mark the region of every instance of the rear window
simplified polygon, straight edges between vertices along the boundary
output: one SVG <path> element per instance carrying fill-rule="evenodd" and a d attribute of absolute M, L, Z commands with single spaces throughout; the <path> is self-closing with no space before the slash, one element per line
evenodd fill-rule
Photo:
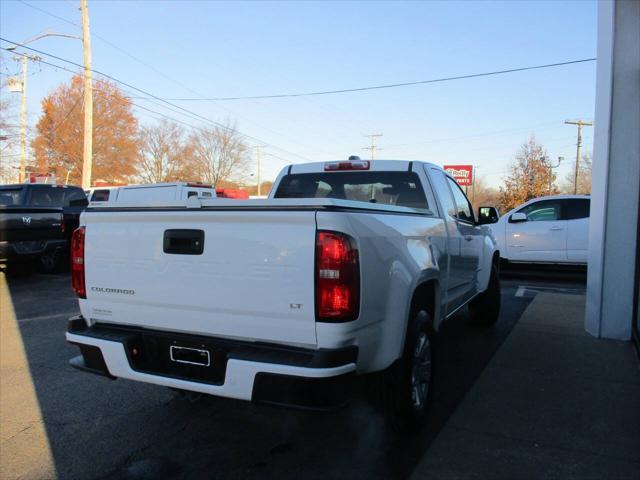
<path fill-rule="evenodd" d="M 34 206 L 55 207 L 60 207 L 64 206 L 64 200 L 66 189 L 55 187 L 46 188 L 32 188 L 29 204 Z"/>
<path fill-rule="evenodd" d="M 413 172 L 327 172 L 323 173 L 292 174 L 283 177 L 275 194 L 275 198 L 330 198 L 401 206 L 424 209 L 428 208 L 426 197 L 418 176 Z"/>
<path fill-rule="evenodd" d="M 22 189 L 20 188 L 16 188 L 14 189 L 0 189 L 0 206 L 3 205 L 7 206 L 14 205 L 18 205 L 20 201 L 20 197 Z"/>

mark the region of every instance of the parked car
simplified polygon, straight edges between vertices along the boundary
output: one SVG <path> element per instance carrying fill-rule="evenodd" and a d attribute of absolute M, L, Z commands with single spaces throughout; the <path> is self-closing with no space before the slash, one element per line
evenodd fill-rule
<path fill-rule="evenodd" d="M 373 374 L 389 420 L 401 430 L 417 429 L 424 421 L 431 389 L 432 344 L 443 321 L 468 304 L 472 321 L 489 326 L 497 320 L 500 308 L 499 253 L 483 219 L 477 221 L 465 193 L 445 171 L 434 165 L 418 161 L 355 161 L 299 164 L 284 168 L 266 200 L 188 200 L 180 208 L 127 204 L 126 215 L 119 209 L 91 207 L 83 214 L 81 227 L 74 233 L 72 282 L 79 299 L 81 316 L 71 319 L 66 339 L 81 348 L 81 355 L 70 361 L 75 367 L 114 378 L 124 378 L 190 391 L 253 401 L 325 409 L 344 402 L 355 374 Z"/>
<path fill-rule="evenodd" d="M 11 234 L 11 238 L 33 237 L 35 233 L 26 235 L 26 231 L 38 229 L 39 242 L 47 241 L 47 236 L 55 232 L 54 238 L 50 238 L 57 248 L 42 247 L 42 244 L 30 253 L 30 257 L 37 256 L 44 270 L 50 272 L 57 271 L 68 257 L 68 248 L 73 231 L 78 227 L 80 215 L 88 203 L 84 192 L 80 187 L 66 185 L 44 184 L 14 184 L 0 186 L 0 205 L 10 208 L 6 212 L 17 219 L 21 212 L 27 217 L 31 217 L 31 223 L 20 228 L 21 232 L 19 237 L 14 237 L 15 233 Z M 4 225 L 8 228 L 14 229 L 19 226 L 19 222 L 12 221 Z M 63 218 L 61 222 L 54 218 L 59 210 L 63 212 Z M 59 244 L 58 239 L 59 230 L 63 233 L 63 245 Z M 50 224 L 55 224 L 52 229 Z"/>
<path fill-rule="evenodd" d="M 557 195 L 532 199 L 505 214 L 498 222 L 490 226 L 491 230 L 496 239 L 502 260 L 512 262 L 562 264 L 586 264 L 588 256 L 588 237 L 590 202 L 590 197 L 582 195 Z"/>
<path fill-rule="evenodd" d="M 88 196 L 90 202 L 92 206 L 109 205 L 114 206 L 118 204 L 133 202 L 142 202 L 151 203 L 164 202 L 178 200 L 184 200 L 190 197 L 194 197 L 202 199 L 216 198 L 216 191 L 212 186 L 199 183 L 175 182 L 171 183 L 163 183 L 130 185 L 114 187 L 94 187 L 90 189 Z"/>

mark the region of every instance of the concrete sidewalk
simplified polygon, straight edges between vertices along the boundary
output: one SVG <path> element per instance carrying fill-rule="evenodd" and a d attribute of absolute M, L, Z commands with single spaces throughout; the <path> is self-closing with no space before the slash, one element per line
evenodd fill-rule
<path fill-rule="evenodd" d="M 559 478 L 563 479 L 610 478 L 640 478 L 640 371 L 635 351 L 630 343 L 595 339 L 584 332 L 583 325 L 585 296 L 580 295 L 541 293 L 536 296 L 506 340 L 433 443 L 414 471 L 411 480 L 447 478 Z"/>

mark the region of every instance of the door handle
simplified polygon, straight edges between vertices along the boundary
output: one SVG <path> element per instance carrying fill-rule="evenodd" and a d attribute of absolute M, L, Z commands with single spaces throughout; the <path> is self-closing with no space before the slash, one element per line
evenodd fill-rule
<path fill-rule="evenodd" d="M 558 226 L 554 226 L 550 228 L 550 231 L 558 231 L 563 230 L 563 227 Z"/>
<path fill-rule="evenodd" d="M 189 255 L 201 255 L 203 252 L 205 235 L 203 230 L 171 229 L 166 231 L 165 229 L 163 241 L 163 251 L 168 254 Z"/>
<path fill-rule="evenodd" d="M 474 240 L 473 239 L 473 236 L 471 235 L 466 235 L 464 236 L 465 240 L 470 241 Z"/>

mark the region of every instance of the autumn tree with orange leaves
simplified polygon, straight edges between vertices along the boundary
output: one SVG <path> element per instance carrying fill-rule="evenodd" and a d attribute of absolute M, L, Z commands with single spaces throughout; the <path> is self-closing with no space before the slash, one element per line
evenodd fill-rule
<path fill-rule="evenodd" d="M 33 144 L 38 171 L 55 173 L 58 179 L 66 179 L 68 174 L 69 183 L 80 184 L 82 175 L 83 151 L 83 76 L 75 75 L 69 84 L 62 84 L 42 101 L 43 113 L 36 126 L 36 137 Z M 93 155 L 92 182 L 103 180 L 110 183 L 125 182 L 136 172 L 138 122 L 132 112 L 131 102 L 116 85 L 105 80 L 96 80 L 94 84 L 93 115 Z"/>
<path fill-rule="evenodd" d="M 553 172 L 547 159 L 546 150 L 536 142 L 533 136 L 522 145 L 511 166 L 503 187 L 500 187 L 499 204 L 502 212 L 506 212 L 531 199 L 558 193 L 558 189 L 555 185 L 556 176 Z"/>

